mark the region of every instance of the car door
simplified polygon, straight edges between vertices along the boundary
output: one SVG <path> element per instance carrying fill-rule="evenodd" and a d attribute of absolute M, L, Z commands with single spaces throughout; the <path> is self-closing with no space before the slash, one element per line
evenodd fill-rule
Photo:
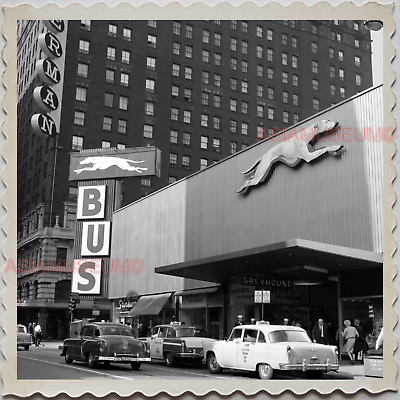
<path fill-rule="evenodd" d="M 164 338 L 166 337 L 168 329 L 167 327 L 159 327 L 159 330 L 157 336 L 154 340 L 154 344 L 155 354 L 154 358 L 162 359 L 164 358 L 163 354 L 163 350 Z"/>
<path fill-rule="evenodd" d="M 82 353 L 81 351 L 82 345 L 86 339 L 87 335 L 87 330 L 88 332 L 89 326 L 87 325 L 82 328 L 80 335 L 76 338 L 70 340 L 68 344 L 68 351 L 72 358 L 82 358 Z"/>
<path fill-rule="evenodd" d="M 232 332 L 230 336 L 226 342 L 222 343 L 221 350 L 221 354 L 217 354 L 217 359 L 220 364 L 225 367 L 233 368 L 237 368 L 238 349 L 241 339 L 243 332 L 243 328 L 237 326 Z"/>
<path fill-rule="evenodd" d="M 254 359 L 255 359 L 256 345 L 258 330 L 256 329 L 245 329 L 243 336 L 238 346 L 237 362 L 238 368 L 254 370 L 255 366 Z"/>

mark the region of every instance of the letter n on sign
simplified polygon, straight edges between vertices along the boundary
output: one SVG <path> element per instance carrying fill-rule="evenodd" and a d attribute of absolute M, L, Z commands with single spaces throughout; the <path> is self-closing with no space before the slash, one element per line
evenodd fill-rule
<path fill-rule="evenodd" d="M 82 228 L 82 237 L 81 256 L 109 256 L 110 238 L 110 229 L 111 221 L 102 221 L 100 222 L 84 222 Z"/>
<path fill-rule="evenodd" d="M 74 259 L 72 282 L 71 291 L 75 293 L 84 294 L 100 294 L 101 271 L 101 267 L 102 259 Z"/>

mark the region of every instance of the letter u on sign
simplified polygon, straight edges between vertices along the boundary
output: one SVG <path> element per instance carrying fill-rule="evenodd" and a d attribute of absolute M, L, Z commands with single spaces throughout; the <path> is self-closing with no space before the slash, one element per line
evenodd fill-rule
<path fill-rule="evenodd" d="M 100 186 L 83 186 L 79 187 L 78 196 L 77 219 L 103 219 L 105 212 L 105 201 L 106 185 L 102 185 Z"/>
<path fill-rule="evenodd" d="M 83 222 L 82 237 L 81 256 L 109 256 L 110 234 L 110 221 L 104 221 L 100 222 Z"/>

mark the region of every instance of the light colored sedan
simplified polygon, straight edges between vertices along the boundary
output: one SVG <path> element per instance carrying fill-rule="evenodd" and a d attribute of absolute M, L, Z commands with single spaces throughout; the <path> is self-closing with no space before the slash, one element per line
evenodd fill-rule
<path fill-rule="evenodd" d="M 257 372 L 261 379 L 271 379 L 275 370 L 286 371 L 304 371 L 308 379 L 321 379 L 324 372 L 335 371 L 339 369 L 338 351 L 337 347 L 313 343 L 305 330 L 299 327 L 278 325 L 259 324 L 255 325 L 244 325 L 235 327 L 227 340 L 203 344 L 204 350 L 204 360 L 208 369 L 213 374 L 220 373 L 224 368 Z"/>
<path fill-rule="evenodd" d="M 22 348 L 23 346 L 25 350 L 29 350 L 29 346 L 33 344 L 32 338 L 32 334 L 27 333 L 27 329 L 24 325 L 18 324 L 17 327 L 17 348 L 21 346 Z"/>

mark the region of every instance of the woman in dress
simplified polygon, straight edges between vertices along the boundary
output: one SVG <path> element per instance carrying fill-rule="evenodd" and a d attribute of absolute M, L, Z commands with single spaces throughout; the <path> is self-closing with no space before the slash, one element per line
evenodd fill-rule
<path fill-rule="evenodd" d="M 355 363 L 355 358 L 354 349 L 356 337 L 360 336 L 359 335 L 356 328 L 352 326 L 351 327 L 351 323 L 348 319 L 344 321 L 345 328 L 342 333 L 344 340 L 345 351 L 346 351 L 350 359 L 350 363 L 353 364 Z"/>

